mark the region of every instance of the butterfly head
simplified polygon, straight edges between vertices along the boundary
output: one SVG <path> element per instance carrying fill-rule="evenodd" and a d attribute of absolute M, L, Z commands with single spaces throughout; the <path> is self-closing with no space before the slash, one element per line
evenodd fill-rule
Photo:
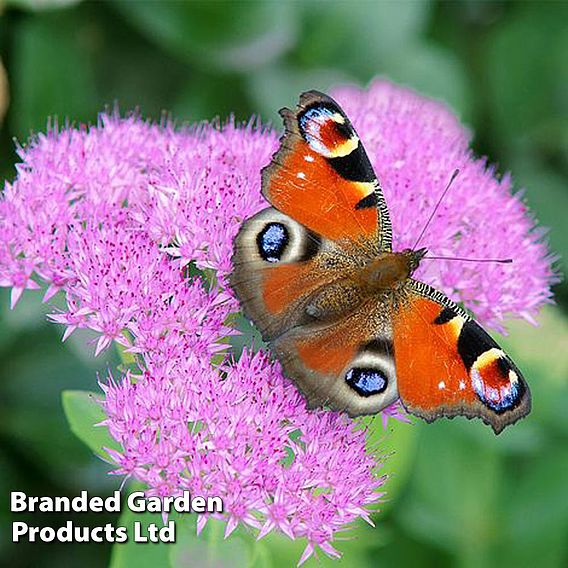
<path fill-rule="evenodd" d="M 411 275 L 418 267 L 421 261 L 427 253 L 429 251 L 425 248 L 421 248 L 416 250 L 409 249 L 405 249 L 402 253 L 407 260 L 408 264 L 409 274 Z"/>

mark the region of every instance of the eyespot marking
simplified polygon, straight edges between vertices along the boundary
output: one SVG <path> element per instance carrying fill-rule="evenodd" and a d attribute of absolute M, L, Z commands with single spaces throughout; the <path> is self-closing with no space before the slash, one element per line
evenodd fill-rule
<path fill-rule="evenodd" d="M 502 385 L 498 388 L 485 384 L 479 369 L 472 369 L 471 374 L 472 385 L 474 390 L 481 401 L 487 406 L 499 414 L 517 407 L 522 397 L 523 387 L 521 383 L 517 381 L 511 381 Z"/>
<path fill-rule="evenodd" d="M 366 397 L 381 393 L 385 391 L 388 385 L 388 380 L 386 374 L 382 371 L 375 368 L 355 367 L 350 369 L 346 374 L 345 379 L 348 385 L 360 395 Z"/>
<path fill-rule="evenodd" d="M 477 395 L 482 402 L 497 413 L 501 413 L 511 409 L 518 405 L 524 388 L 514 367 L 510 361 L 500 349 L 494 348 L 480 355 L 473 365 L 471 371 L 471 378 L 472 386 Z"/>
<path fill-rule="evenodd" d="M 312 149 L 326 158 L 339 157 L 347 155 L 357 148 L 359 140 L 350 124 L 341 113 L 338 108 L 329 104 L 320 104 L 308 108 L 298 116 L 298 123 L 301 134 Z"/>
<path fill-rule="evenodd" d="M 275 263 L 280 261 L 283 254 L 289 243 L 289 236 L 287 228 L 283 223 L 273 222 L 267 224 L 257 236 L 257 245 L 260 256 L 266 261 L 271 263 Z"/>

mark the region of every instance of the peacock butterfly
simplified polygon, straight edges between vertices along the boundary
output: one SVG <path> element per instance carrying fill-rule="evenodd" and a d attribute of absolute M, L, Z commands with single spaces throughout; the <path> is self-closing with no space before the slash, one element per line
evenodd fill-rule
<path fill-rule="evenodd" d="M 283 366 L 285 373 L 296 382 L 312 407 L 325 405 L 353 416 L 377 413 L 400 398 L 407 411 L 430 422 L 442 416 L 479 417 L 497 433 L 529 413 L 531 406 L 530 390 L 517 366 L 469 314 L 441 292 L 412 277 L 427 249 L 392 251 L 391 223 L 382 190 L 361 142 L 345 113 L 331 97 L 313 90 L 302 94 L 296 111 L 281 110 L 286 131 L 270 164 L 262 170 L 262 193 L 271 205 L 244 222 L 236 237 L 230 283 L 249 318 L 255 323 Z"/>

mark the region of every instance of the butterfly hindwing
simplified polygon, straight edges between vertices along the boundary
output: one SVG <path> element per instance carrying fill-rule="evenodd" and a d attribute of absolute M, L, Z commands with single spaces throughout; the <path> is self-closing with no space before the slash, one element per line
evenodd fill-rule
<path fill-rule="evenodd" d="M 393 330 L 398 389 L 402 402 L 409 412 L 430 421 L 442 416 L 456 416 L 479 417 L 498 433 L 530 412 L 531 400 L 529 388 L 517 367 L 483 328 L 443 294 L 420 282 L 409 280 L 407 291 L 398 302 L 393 312 Z"/>
<path fill-rule="evenodd" d="M 384 198 L 372 166 L 360 140 L 346 115 L 332 98 L 316 91 L 310 91 L 302 94 L 296 112 L 282 108 L 285 130 L 278 152 L 274 155 L 271 164 L 262 171 L 262 193 L 273 206 L 321 236 L 334 240 L 348 239 L 352 240 L 373 239 L 381 250 L 391 250 L 391 226 Z"/>
<path fill-rule="evenodd" d="M 295 327 L 309 323 L 329 322 L 356 303 L 356 290 L 346 282 L 346 277 L 357 270 L 356 257 L 327 239 L 321 237 L 274 208 L 267 208 L 246 221 L 242 226 L 235 240 L 235 250 L 233 258 L 233 271 L 230 277 L 231 286 L 241 301 L 245 314 L 257 324 L 266 342 Z"/>
<path fill-rule="evenodd" d="M 398 397 L 391 328 L 385 307 L 372 301 L 363 303 L 346 316 L 342 317 L 327 325 L 315 324 L 298 327 L 281 336 L 273 342 L 272 347 L 279 358 L 287 375 L 293 378 L 308 401 L 309 407 L 326 406 L 338 410 L 346 411 L 351 416 L 376 413 L 394 402 Z"/>
<path fill-rule="evenodd" d="M 253 320 L 280 360 L 287 375 L 293 378 L 311 406 L 325 405 L 348 412 L 352 416 L 377 413 L 398 398 L 388 304 L 390 294 L 381 299 L 365 297 L 356 276 L 360 272 L 365 248 L 359 245 L 341 245 L 316 235 L 286 215 L 272 207 L 258 213 L 243 224 L 236 238 L 230 283 L 241 301 L 245 315 Z M 371 257 L 376 254 L 376 247 L 369 244 L 371 249 L 366 254 Z"/>

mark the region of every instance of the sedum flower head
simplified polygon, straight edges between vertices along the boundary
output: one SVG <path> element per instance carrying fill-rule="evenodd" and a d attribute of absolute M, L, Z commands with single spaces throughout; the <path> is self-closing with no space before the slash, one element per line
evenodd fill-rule
<path fill-rule="evenodd" d="M 121 450 L 107 450 L 117 473 L 145 482 L 149 493 L 166 497 L 188 489 L 195 495 L 223 497 L 227 536 L 239 525 L 253 528 L 259 539 L 273 530 L 307 541 L 301 563 L 319 548 L 331 556 L 339 555 L 332 543 L 337 532 L 359 517 L 368 520 L 370 506 L 381 499 L 377 457 L 365 450 L 365 431 L 344 415 L 325 411 L 307 411 L 302 397 L 265 353 L 246 350 L 236 362 L 228 353 L 227 337 L 237 333 L 231 322 L 239 305 L 225 285 L 231 268 L 232 242 L 242 220 L 266 206 L 260 194 L 260 172 L 278 146 L 277 134 L 256 124 L 173 129 L 171 124 L 154 125 L 137 118 L 104 113 L 95 127 L 51 129 L 20 149 L 15 182 L 6 184 L 0 207 L 0 285 L 12 287 L 12 306 L 25 290 L 46 286 L 45 300 L 62 290 L 67 306 L 49 317 L 65 326 L 64 339 L 78 327 L 97 332 L 96 354 L 116 342 L 135 355 L 136 369 L 101 382 L 106 425 Z M 413 245 L 454 168 L 462 171 L 421 241 L 437 256 L 514 258 L 514 265 L 482 265 L 437 261 L 423 262 L 419 276 L 467 306 L 485 323 L 499 329 L 505 312 L 531 320 L 540 306 L 549 299 L 553 277 L 547 252 L 519 195 L 512 195 L 510 177 L 497 178 L 483 160 L 476 160 L 468 149 L 469 135 L 445 106 L 384 81 L 375 82 L 367 91 L 346 87 L 334 93 L 355 125 L 380 178 L 392 216 L 396 250 Z M 405 418 L 395 405 L 383 412 L 383 417 Z M 198 531 L 208 520 L 199 516 Z"/>

